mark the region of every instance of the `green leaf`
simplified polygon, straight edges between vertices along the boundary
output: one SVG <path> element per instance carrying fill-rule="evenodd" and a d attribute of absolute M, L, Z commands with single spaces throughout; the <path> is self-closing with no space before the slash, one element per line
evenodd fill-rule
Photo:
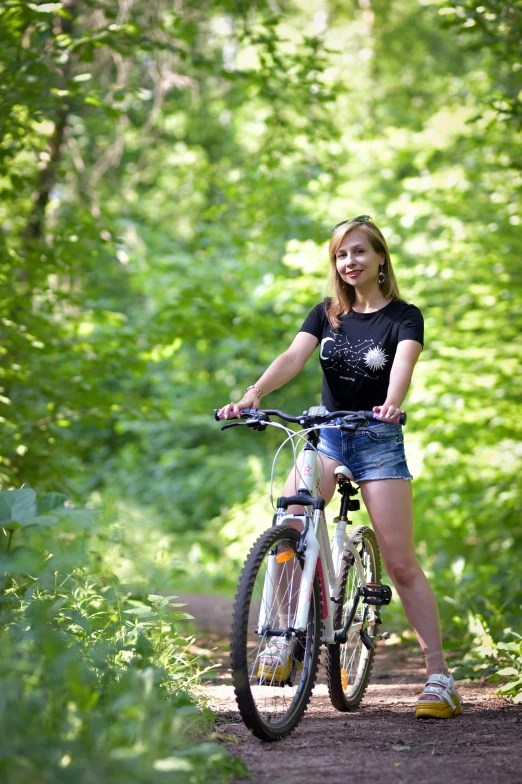
<path fill-rule="evenodd" d="M 108 118 L 113 119 L 118 119 L 123 114 L 122 110 L 116 107 L 112 106 L 105 105 L 103 108 L 104 113 L 106 114 Z"/>
<path fill-rule="evenodd" d="M 519 671 L 513 667 L 506 667 L 497 671 L 497 674 L 503 676 L 514 675 L 518 675 Z"/>
<path fill-rule="evenodd" d="M 0 524 L 12 521 L 25 521 L 37 515 L 36 498 L 36 494 L 34 490 L 28 488 L 8 491 L 0 491 Z"/>
<path fill-rule="evenodd" d="M 153 614 L 152 608 L 148 606 L 144 605 L 143 607 L 137 607 L 129 609 L 124 610 L 123 612 L 130 615 L 137 616 L 142 616 L 155 617 L 155 613 Z"/>
<path fill-rule="evenodd" d="M 497 691 L 498 694 L 506 694 L 514 690 L 517 692 L 519 688 L 522 688 L 522 678 L 521 678 L 514 681 L 512 681 L 499 688 Z"/>
<path fill-rule="evenodd" d="M 38 514 L 45 514 L 45 513 L 56 509 L 63 506 L 67 498 L 64 494 L 56 492 L 53 492 L 41 495 L 37 498 L 36 507 Z"/>
<path fill-rule="evenodd" d="M 147 596 L 147 600 L 151 602 L 151 603 L 155 605 L 168 603 L 170 597 L 165 597 L 161 595 L 150 594 Z M 174 598 L 176 597 L 171 597 Z"/>
<path fill-rule="evenodd" d="M 521 649 L 521 644 L 517 642 L 508 642 L 510 643 L 499 642 L 497 646 L 499 650 L 503 650 L 512 651 L 518 653 Z"/>
<path fill-rule="evenodd" d="M 177 596 L 165 596 L 159 595 L 149 594 L 147 598 L 153 606 L 163 608 L 167 606 L 171 608 L 178 607 L 182 607 L 186 606 L 187 602 L 173 602 L 172 600 L 177 598 Z"/>
<path fill-rule="evenodd" d="M 56 516 L 46 515 L 39 515 L 26 521 L 19 521 L 23 527 L 37 526 L 40 527 L 47 527 L 52 526 L 56 524 L 58 520 Z"/>
<path fill-rule="evenodd" d="M 56 524 L 57 520 L 56 516 L 40 515 L 27 519 L 29 520 L 18 520 L 3 524 L 4 528 L 9 531 L 13 531 L 34 526 L 39 527 L 48 527 Z"/>
<path fill-rule="evenodd" d="M 12 522 L 2 524 L 2 527 L 6 530 L 12 532 L 14 532 L 22 528 L 21 524 L 15 521 L 10 521 Z"/>
<path fill-rule="evenodd" d="M 42 554 L 37 551 L 27 547 L 21 546 L 13 548 L 10 552 L 0 553 L 0 574 L 33 574 L 39 571 L 42 565 Z"/>

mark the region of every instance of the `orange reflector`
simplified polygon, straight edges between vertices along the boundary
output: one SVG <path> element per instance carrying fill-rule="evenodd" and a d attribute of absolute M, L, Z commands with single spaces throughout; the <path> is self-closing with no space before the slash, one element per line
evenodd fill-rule
<path fill-rule="evenodd" d="M 279 563 L 284 563 L 289 561 L 293 558 L 295 554 L 293 550 L 286 550 L 276 555 L 276 562 Z"/>
<path fill-rule="evenodd" d="M 341 674 L 342 686 L 343 690 L 346 690 L 348 685 L 347 680 L 346 670 L 343 667 L 341 670 Z"/>

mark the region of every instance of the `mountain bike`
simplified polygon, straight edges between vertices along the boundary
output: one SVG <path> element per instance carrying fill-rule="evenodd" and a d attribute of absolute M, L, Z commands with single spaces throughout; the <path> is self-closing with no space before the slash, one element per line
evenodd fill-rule
<path fill-rule="evenodd" d="M 261 432 L 272 425 L 286 431 L 287 437 L 276 453 L 272 470 L 273 485 L 275 461 L 287 441 L 293 445 L 297 479 L 295 495 L 277 498 L 272 526 L 257 539 L 246 560 L 239 581 L 235 599 L 231 638 L 231 666 L 237 703 L 244 723 L 261 740 L 279 740 L 295 729 L 307 708 L 317 676 L 321 643 L 326 645 L 326 669 L 329 694 L 333 705 L 338 711 L 351 711 L 358 707 L 367 688 L 373 664 L 376 641 L 388 636 L 379 633 L 380 607 L 390 603 L 392 595 L 390 587 L 381 583 L 379 549 L 374 532 L 368 526 L 357 526 L 347 535 L 348 513 L 359 509 L 358 489 L 348 468 L 339 465 L 334 471 L 341 502 L 334 535 L 330 544 L 324 511 L 326 503 L 320 495 L 320 454 L 317 450 L 321 426 L 353 431 L 377 417 L 370 411 L 328 411 L 322 406 L 316 406 L 295 417 L 274 409 L 244 409 L 240 421 L 226 422 L 221 430 L 242 425 Z M 271 417 L 302 426 L 298 432 L 272 421 Z M 296 461 L 296 444 L 304 441 L 304 447 Z M 406 415 L 402 413 L 398 424 L 405 424 Z M 302 512 L 291 511 L 289 507 L 302 508 Z"/>

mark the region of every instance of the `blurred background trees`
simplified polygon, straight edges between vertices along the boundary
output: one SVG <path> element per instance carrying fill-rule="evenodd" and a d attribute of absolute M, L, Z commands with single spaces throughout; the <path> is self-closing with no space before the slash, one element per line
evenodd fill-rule
<path fill-rule="evenodd" d="M 155 581 L 171 580 L 170 586 L 230 590 L 249 539 L 268 525 L 267 482 L 278 438 L 272 433 L 219 433 L 211 410 L 240 395 L 274 356 L 287 346 L 311 307 L 324 296 L 329 226 L 353 214 L 369 213 L 388 237 L 404 298 L 422 307 L 426 322 L 426 344 L 407 403 L 409 459 L 414 472 L 419 553 L 440 597 L 445 632 L 456 648 L 488 650 L 520 621 L 522 591 L 518 557 L 522 540 L 520 523 L 522 298 L 520 255 L 522 14 L 516 3 L 424 0 L 245 2 L 200 0 L 34 3 L 9 0 L 0 3 L 1 63 L 0 222 L 1 369 L 0 374 L 1 481 L 6 489 L 28 484 L 100 505 L 119 503 L 119 523 L 139 539 L 146 528 L 168 566 Z M 295 411 L 319 401 L 318 361 L 314 358 L 299 378 L 270 397 L 270 404 Z M 277 469 L 282 477 L 291 455 Z"/>

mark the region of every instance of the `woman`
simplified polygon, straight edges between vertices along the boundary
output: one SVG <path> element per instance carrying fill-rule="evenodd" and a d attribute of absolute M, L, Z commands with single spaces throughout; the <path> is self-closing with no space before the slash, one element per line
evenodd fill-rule
<path fill-rule="evenodd" d="M 335 225 L 329 247 L 334 295 L 312 309 L 290 347 L 276 359 L 238 403 L 229 403 L 219 412 L 222 419 L 239 416 L 243 408 L 259 408 L 261 397 L 278 388 L 297 375 L 320 343 L 320 360 L 323 372 L 322 403 L 329 410 L 373 410 L 379 418 L 352 434 L 333 429 L 323 431 L 318 447 L 323 459 L 322 495 L 328 503 L 335 490 L 334 469 L 340 464 L 347 465 L 358 484 L 378 540 L 384 564 L 401 600 L 407 618 L 414 630 L 425 656 L 428 680 L 416 706 L 416 716 L 446 718 L 461 713 L 461 700 L 446 664 L 442 648 L 439 617 L 434 594 L 417 560 L 414 549 L 411 477 L 406 464 L 401 428 L 396 422 L 411 381 L 412 373 L 423 347 L 423 320 L 419 309 L 401 300 L 385 239 L 369 216 L 360 216 Z M 267 665 L 280 666 L 287 655 L 282 642 L 269 651 Z M 296 493 L 295 469 L 288 478 L 282 495 Z"/>

